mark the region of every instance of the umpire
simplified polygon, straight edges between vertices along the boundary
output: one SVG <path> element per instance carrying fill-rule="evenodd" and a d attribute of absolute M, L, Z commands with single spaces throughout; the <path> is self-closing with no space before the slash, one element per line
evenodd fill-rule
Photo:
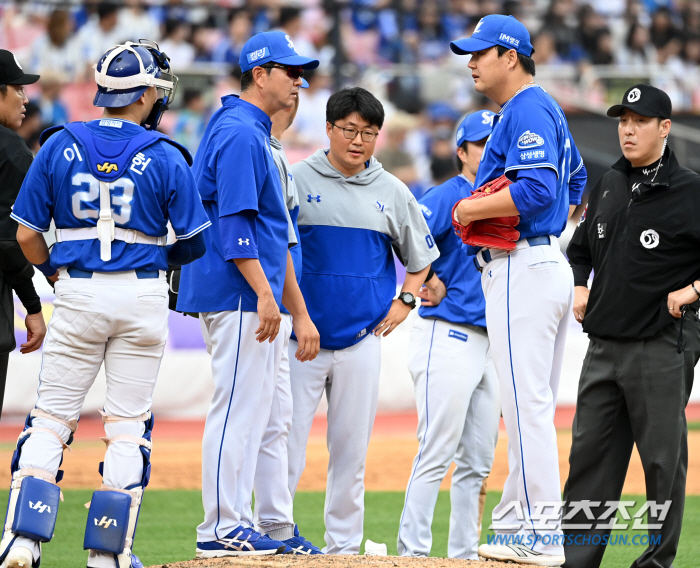
<path fill-rule="evenodd" d="M 9 353 L 15 348 L 14 327 L 14 308 L 12 294 L 13 288 L 28 313 L 25 322 L 27 330 L 27 342 L 21 345 L 21 353 L 27 353 L 38 350 L 46 333 L 46 328 L 41 311 L 41 304 L 32 282 L 34 269 L 24 256 L 16 240 L 17 223 L 10 218 L 11 210 L 33 158 L 23 139 L 14 131 L 21 126 L 28 100 L 23 89 L 24 85 L 35 83 L 40 76 L 25 73 L 11 52 L 0 49 L 0 414 L 2 410 Z"/>
<path fill-rule="evenodd" d="M 634 443 L 638 448 L 645 474 L 650 544 L 631 566 L 635 568 L 670 567 L 676 555 L 683 517 L 688 456 L 685 410 L 692 387 L 694 367 L 700 356 L 700 327 L 697 311 L 700 292 L 700 176 L 681 166 L 666 143 L 671 127 L 671 102 L 667 94 L 652 86 L 639 84 L 626 91 L 622 103 L 608 109 L 608 117 L 619 117 L 618 134 L 623 155 L 592 189 L 587 208 L 567 250 L 575 281 L 574 315 L 591 339 L 580 377 L 568 479 L 564 488 L 565 514 L 577 509 L 576 502 L 587 500 L 601 503 L 591 508 L 595 521 L 581 509 L 572 518 L 564 517 L 566 568 L 598 567 L 601 563 L 610 532 L 606 502 L 619 502 Z M 586 285 L 592 269 L 595 273 L 590 291 Z M 631 513 L 639 511 L 644 504 L 638 502 Z"/>

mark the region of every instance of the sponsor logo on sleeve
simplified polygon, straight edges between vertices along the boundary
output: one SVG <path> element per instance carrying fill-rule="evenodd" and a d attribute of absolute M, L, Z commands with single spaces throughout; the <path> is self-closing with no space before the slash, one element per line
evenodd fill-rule
<path fill-rule="evenodd" d="M 518 140 L 517 144 L 519 149 L 529 149 L 539 147 L 544 145 L 544 139 L 537 134 L 528 130 L 522 134 Z"/>
<path fill-rule="evenodd" d="M 432 215 L 433 214 L 431 210 L 426 206 L 422 204 L 421 203 L 420 207 L 422 211 L 425 218 L 429 219 Z"/>
<path fill-rule="evenodd" d="M 249 53 L 246 56 L 248 63 L 253 63 L 268 56 L 269 56 L 269 50 L 268 46 L 263 48 Z"/>
<path fill-rule="evenodd" d="M 521 152 L 519 155 L 520 162 L 524 162 L 539 161 L 546 159 L 546 150 L 530 150 L 525 152 Z"/>

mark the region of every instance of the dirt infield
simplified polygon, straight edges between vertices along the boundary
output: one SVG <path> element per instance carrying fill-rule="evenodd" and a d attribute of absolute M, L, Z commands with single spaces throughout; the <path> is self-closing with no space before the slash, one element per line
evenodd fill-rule
<path fill-rule="evenodd" d="M 482 568 L 505 568 L 508 564 L 499 562 L 488 562 L 441 558 L 407 558 L 399 557 L 332 555 L 324 556 L 302 556 L 285 555 L 256 558 L 227 558 L 207 560 L 193 560 L 176 563 L 155 565 L 147 568 L 214 568 L 227 567 L 250 568 L 295 568 L 300 565 L 306 568 L 417 568 L 466 568 L 470 566 L 478 566 Z"/>
<path fill-rule="evenodd" d="M 201 489 L 201 433 L 198 427 L 184 425 L 167 434 L 163 429 L 161 437 L 155 432 L 150 489 Z M 369 449 L 366 473 L 366 488 L 370 491 L 404 491 L 418 446 L 414 431 L 398 427 L 375 430 Z M 96 439 L 102 435 L 101 423 L 81 423 L 80 433 L 70 452 L 65 452 L 63 467 L 65 475 L 61 488 L 97 488 L 101 481 L 97 469 L 104 456 L 105 445 Z M 310 440 L 307 452 L 307 467 L 300 481 L 299 490 L 324 491 L 328 458 L 323 431 L 317 429 Z M 690 431 L 689 436 L 689 451 L 690 459 L 686 494 L 700 494 L 700 431 Z M 508 472 L 507 459 L 507 434 L 501 429 L 489 486 L 489 490 L 501 490 Z M 635 449 L 624 490 L 628 494 L 645 494 L 645 489 L 640 458 Z M 563 430 L 558 433 L 561 478 L 562 488 L 568 473 L 568 457 L 571 441 L 571 431 Z M 0 444 L 0 464 L 9 464 L 14 446 L 10 441 Z M 1 467 L 0 472 L 0 484 L 9 484 L 9 467 Z M 448 474 L 441 487 L 449 489 L 450 479 Z"/>

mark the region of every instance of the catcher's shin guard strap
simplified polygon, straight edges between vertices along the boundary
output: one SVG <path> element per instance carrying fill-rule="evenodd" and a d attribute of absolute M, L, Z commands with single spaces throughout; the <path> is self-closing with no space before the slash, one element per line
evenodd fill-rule
<path fill-rule="evenodd" d="M 78 421 L 76 419 L 72 420 L 65 420 L 58 417 L 49 413 L 38 408 L 34 408 L 30 413 L 30 417 L 35 418 L 43 418 L 48 419 L 63 425 L 71 431 L 71 433 L 75 433 L 77 429 L 78 425 Z"/>
<path fill-rule="evenodd" d="M 113 415 L 109 415 L 102 410 L 98 410 L 102 417 L 104 424 L 110 423 L 123 422 L 146 422 L 150 420 L 152 416 L 152 412 L 148 411 L 140 415 L 133 417 L 125 417 Z"/>

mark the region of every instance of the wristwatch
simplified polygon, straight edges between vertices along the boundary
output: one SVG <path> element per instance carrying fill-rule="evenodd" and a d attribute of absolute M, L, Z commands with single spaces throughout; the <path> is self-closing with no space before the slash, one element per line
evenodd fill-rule
<path fill-rule="evenodd" d="M 412 293 L 408 292 L 403 292 L 398 295 L 398 299 L 408 306 L 413 310 L 416 306 L 416 298 Z"/>

